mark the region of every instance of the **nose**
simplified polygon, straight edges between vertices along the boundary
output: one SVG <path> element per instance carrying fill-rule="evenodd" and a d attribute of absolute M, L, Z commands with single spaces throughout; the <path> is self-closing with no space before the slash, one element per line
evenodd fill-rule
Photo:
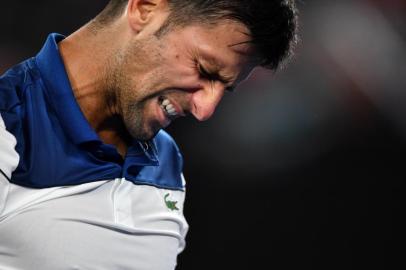
<path fill-rule="evenodd" d="M 192 98 L 192 107 L 191 112 L 194 116 L 194 117 L 200 121 L 204 121 L 209 119 L 213 114 L 217 106 L 221 100 L 224 94 L 224 88 L 222 85 L 215 83 L 210 83 L 201 89 L 193 93 Z"/>

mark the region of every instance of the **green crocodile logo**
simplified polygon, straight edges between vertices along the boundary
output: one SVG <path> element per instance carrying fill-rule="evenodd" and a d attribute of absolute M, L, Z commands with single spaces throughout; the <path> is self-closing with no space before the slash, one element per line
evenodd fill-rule
<path fill-rule="evenodd" d="M 176 205 L 179 202 L 175 201 L 171 201 L 166 199 L 168 198 L 170 194 L 168 192 L 164 197 L 165 202 L 167 207 L 171 210 L 173 211 L 175 210 L 179 210 Z"/>

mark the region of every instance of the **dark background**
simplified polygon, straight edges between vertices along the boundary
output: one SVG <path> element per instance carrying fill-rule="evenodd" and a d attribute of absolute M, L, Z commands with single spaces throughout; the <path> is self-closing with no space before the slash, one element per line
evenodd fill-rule
<path fill-rule="evenodd" d="M 314 0 L 298 2 L 301 18 L 301 39 L 296 58 L 287 69 L 276 73 L 258 69 L 248 82 L 244 83 L 237 92 L 226 96 L 214 117 L 207 122 L 199 123 L 192 119 L 179 120 L 167 129 L 176 139 L 184 155 L 185 161 L 184 173 L 188 181 L 187 203 L 185 213 L 190 225 L 186 250 L 180 255 L 177 269 L 367 269 L 405 269 L 405 232 L 404 211 L 405 176 L 404 161 L 406 130 L 406 1 L 396 0 L 383 1 L 361 0 L 346 1 Z M 0 12 L 0 73 L 19 61 L 36 54 L 51 31 L 67 35 L 95 16 L 106 4 L 108 0 L 34 1 L 2 1 Z"/>

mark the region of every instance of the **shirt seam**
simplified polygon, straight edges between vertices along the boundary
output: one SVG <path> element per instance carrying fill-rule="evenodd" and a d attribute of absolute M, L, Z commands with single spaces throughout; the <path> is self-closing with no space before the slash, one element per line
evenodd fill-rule
<path fill-rule="evenodd" d="M 11 180 L 1 168 L 0 169 L 0 173 L 10 182 L 11 182 Z"/>

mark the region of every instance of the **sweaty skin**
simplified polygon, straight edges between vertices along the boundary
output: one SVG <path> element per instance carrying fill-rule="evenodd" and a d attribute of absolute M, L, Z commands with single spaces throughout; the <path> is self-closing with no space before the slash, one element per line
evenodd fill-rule
<path fill-rule="evenodd" d="M 104 142 L 115 145 L 123 157 L 131 139 L 146 140 L 151 139 L 160 129 L 165 127 L 178 117 L 191 114 L 200 121 L 207 120 L 213 113 L 227 89 L 233 88 L 246 78 L 255 66 L 250 56 L 253 49 L 247 44 L 249 37 L 247 28 L 239 23 L 227 20 L 222 21 L 211 27 L 196 24 L 172 29 L 167 33 L 159 37 L 155 34 L 165 21 L 168 15 L 167 1 L 161 1 L 153 8 L 149 7 L 149 13 L 143 14 L 142 1 L 130 1 L 127 11 L 112 24 L 95 32 L 88 26 L 83 27 L 60 43 L 60 49 L 75 96 L 86 118 Z M 167 108 L 161 103 L 165 100 L 171 105 Z"/>

